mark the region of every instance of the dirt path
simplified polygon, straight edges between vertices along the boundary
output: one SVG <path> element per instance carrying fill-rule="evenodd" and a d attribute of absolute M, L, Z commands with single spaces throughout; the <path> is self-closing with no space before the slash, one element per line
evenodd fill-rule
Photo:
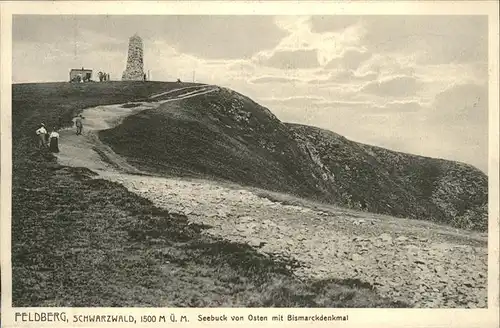
<path fill-rule="evenodd" d="M 59 162 L 64 165 L 86 167 L 92 170 L 101 171 L 117 171 L 135 173 L 141 173 L 137 169 L 128 164 L 125 160 L 115 153 L 110 147 L 103 144 L 99 139 L 97 135 L 98 131 L 112 128 L 120 124 L 124 118 L 148 109 L 156 108 L 166 103 L 205 94 L 216 91 L 217 87 L 210 86 L 177 88 L 176 89 L 152 96 L 156 99 L 151 102 L 136 102 L 132 103 L 101 106 L 85 109 L 82 115 L 85 117 L 83 134 L 79 136 L 75 134 L 75 128 L 64 129 L 60 131 L 60 148 L 61 152 L 57 155 Z M 185 91 L 169 98 L 168 94 L 176 93 L 180 91 Z M 155 100 L 159 97 L 165 98 L 161 100 Z"/>
<path fill-rule="evenodd" d="M 197 89 L 174 90 L 156 95 L 163 99 L 155 103 L 141 103 L 138 107 L 124 108 L 120 105 L 102 106 L 86 110 L 82 113 L 86 118 L 86 133 L 82 136 L 76 136 L 72 130 L 61 131 L 61 152 L 58 156 L 62 165 L 87 167 L 97 172 L 101 178 L 121 183 L 131 191 L 151 200 L 154 204 L 170 211 L 184 214 L 193 222 L 212 226 L 205 233 L 248 244 L 265 254 L 276 254 L 296 259 L 302 265 L 294 270 L 298 277 L 336 278 L 357 278 L 375 286 L 381 295 L 412 303 L 418 307 L 486 307 L 487 293 L 487 239 L 484 234 L 474 233 L 414 220 L 397 219 L 384 216 L 341 210 L 326 206 L 320 210 L 309 209 L 305 201 L 301 206 L 284 205 L 259 196 L 257 192 L 232 185 L 225 185 L 211 181 L 189 180 L 136 175 L 139 171 L 98 140 L 94 131 L 112 127 L 127 116 L 163 103 L 214 91 L 211 86 Z M 290 196 L 282 195 L 283 200 Z"/>

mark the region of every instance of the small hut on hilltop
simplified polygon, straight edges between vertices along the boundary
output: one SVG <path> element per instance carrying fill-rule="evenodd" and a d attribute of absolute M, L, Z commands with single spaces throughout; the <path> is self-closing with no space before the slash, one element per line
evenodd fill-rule
<path fill-rule="evenodd" d="M 91 81 L 93 71 L 90 69 L 84 69 L 83 67 L 80 69 L 71 69 L 69 74 L 70 82 L 86 82 Z"/>

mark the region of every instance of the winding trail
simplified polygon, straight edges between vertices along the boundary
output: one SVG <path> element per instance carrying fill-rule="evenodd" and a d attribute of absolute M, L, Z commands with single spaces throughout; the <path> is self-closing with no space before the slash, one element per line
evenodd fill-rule
<path fill-rule="evenodd" d="M 100 172 L 104 171 L 132 173 L 140 173 L 142 172 L 127 163 L 126 160 L 117 154 L 108 146 L 102 143 L 98 137 L 98 132 L 102 130 L 110 129 L 120 124 L 127 117 L 148 109 L 157 108 L 162 105 L 169 102 L 181 100 L 217 91 L 219 87 L 209 86 L 192 86 L 172 90 L 151 96 L 151 102 L 132 102 L 124 104 L 118 104 L 103 106 L 99 106 L 85 109 L 82 114 L 85 118 L 84 123 L 84 129 L 82 135 L 76 135 L 74 128 L 68 128 L 60 131 L 60 148 L 61 152 L 57 155 L 59 161 L 62 165 L 84 167 Z M 156 100 L 157 98 L 184 90 L 191 90 L 195 89 L 197 90 L 184 92 L 177 95 L 160 100 Z M 104 156 L 107 160 L 102 160 Z"/>
<path fill-rule="evenodd" d="M 190 221 L 211 226 L 205 233 L 237 242 L 247 243 L 263 254 L 276 254 L 296 259 L 302 265 L 294 271 L 297 276 L 305 278 L 357 278 L 374 286 L 381 295 L 412 303 L 417 307 L 487 307 L 487 234 L 464 231 L 417 220 L 409 220 L 341 209 L 326 205 L 316 205 L 284 195 L 211 181 L 168 178 L 146 175 L 101 142 L 97 136 L 98 131 L 116 126 L 127 116 L 171 102 L 196 96 L 215 91 L 218 87 L 202 86 L 175 89 L 151 96 L 151 101 L 124 105 L 100 106 L 84 110 L 83 115 L 86 119 L 84 134 L 77 137 L 73 128 L 61 131 L 59 160 L 62 165 L 86 167 L 98 173 L 98 177 L 120 183 L 133 192 L 152 201 L 155 205 L 187 216 Z M 272 201 L 262 195 L 283 201 Z M 300 205 L 284 205 L 284 201 Z"/>

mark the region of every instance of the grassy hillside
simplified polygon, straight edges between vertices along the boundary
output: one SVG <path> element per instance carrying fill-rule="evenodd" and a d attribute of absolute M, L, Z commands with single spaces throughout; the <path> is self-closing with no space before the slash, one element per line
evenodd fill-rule
<path fill-rule="evenodd" d="M 102 105 L 119 103 L 146 98 L 153 94 L 180 87 L 175 83 L 153 82 L 110 82 L 103 83 L 86 83 L 82 84 L 62 83 L 47 83 L 15 84 L 12 88 L 12 120 L 13 148 L 17 151 L 13 153 L 15 162 L 17 162 L 17 156 L 22 153 L 17 150 L 30 151 L 32 143 L 35 142 L 34 132 L 43 121 L 49 129 L 55 125 L 60 127 L 70 125 L 72 117 L 84 108 Z"/>
<path fill-rule="evenodd" d="M 427 220 L 449 224 L 458 227 L 485 231 L 487 226 L 487 177 L 477 169 L 462 164 L 399 153 L 350 141 L 337 134 L 312 127 L 281 123 L 270 111 L 238 93 L 225 89 L 215 92 L 164 105 L 157 109 L 151 109 L 129 117 L 120 126 L 101 132 L 100 137 L 118 153 L 126 156 L 131 163 L 141 168 L 157 174 L 192 175 L 228 180 L 243 184 L 292 194 L 337 205 L 389 215 Z"/>
<path fill-rule="evenodd" d="M 303 196 L 313 196 L 333 200 L 332 194 L 333 190 L 326 182 L 313 178 L 313 174 L 319 175 L 320 171 L 301 150 L 287 127 L 276 118 L 271 112 L 248 99 L 226 89 L 221 89 L 216 92 L 165 104 L 161 108 L 148 110 L 127 118 L 117 127 L 100 133 L 100 139 L 112 146 L 115 151 L 127 157 L 131 163 L 156 173 L 182 175 L 182 174 L 231 180 L 239 183 L 292 193 Z"/>
<path fill-rule="evenodd" d="M 419 156 L 393 151 L 378 147 L 356 143 L 330 131 L 304 125 L 288 124 L 298 140 L 307 145 L 314 151 L 330 172 L 335 175 L 335 184 L 347 204 L 373 212 L 420 219 L 426 219 L 462 228 L 486 231 L 488 223 L 487 211 L 488 191 L 488 180 L 485 174 L 472 166 L 456 162 Z"/>
<path fill-rule="evenodd" d="M 121 185 L 97 179 L 89 179 L 94 174 L 85 169 L 69 168 L 58 165 L 51 154 L 36 150 L 34 142 L 34 131 L 38 123 L 43 121 L 49 126 L 56 124 L 70 124 L 70 118 L 83 108 L 137 100 L 178 86 L 174 84 L 147 82 L 112 82 L 91 84 L 72 84 L 66 83 L 13 85 L 13 157 L 12 204 L 12 276 L 13 306 L 71 306 L 75 307 L 108 306 L 154 306 L 325 307 L 396 307 L 408 305 L 379 297 L 368 284 L 352 280 L 302 281 L 292 276 L 291 269 L 297 264 L 290 260 L 265 257 L 246 245 L 232 243 L 202 235 L 203 227 L 187 224 L 186 218 L 157 209 L 148 201 L 129 192 Z M 161 132 L 151 129 L 147 135 Z"/>

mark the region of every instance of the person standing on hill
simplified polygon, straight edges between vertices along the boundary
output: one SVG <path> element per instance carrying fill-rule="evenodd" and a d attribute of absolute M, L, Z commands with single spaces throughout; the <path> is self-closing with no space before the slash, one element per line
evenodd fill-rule
<path fill-rule="evenodd" d="M 38 145 L 39 149 L 46 148 L 47 146 L 46 139 L 47 133 L 47 129 L 46 131 L 44 123 L 41 123 L 39 129 L 36 130 L 36 135 L 38 136 L 39 140 Z"/>
<path fill-rule="evenodd" d="M 82 134 L 83 124 L 82 120 L 84 119 L 80 113 L 75 119 L 75 125 L 77 130 L 76 133 L 77 135 L 81 135 Z"/>
<path fill-rule="evenodd" d="M 55 153 L 59 153 L 58 142 L 59 138 L 59 134 L 56 129 L 55 126 L 49 136 L 49 148 L 51 152 Z"/>

